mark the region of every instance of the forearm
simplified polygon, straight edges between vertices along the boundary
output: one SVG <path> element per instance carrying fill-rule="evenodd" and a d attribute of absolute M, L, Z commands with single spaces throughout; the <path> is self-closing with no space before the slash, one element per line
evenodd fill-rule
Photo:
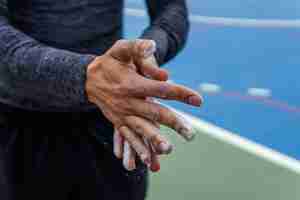
<path fill-rule="evenodd" d="M 86 68 L 90 62 L 95 58 L 91 55 L 84 55 L 54 48 L 44 45 L 30 37 L 13 27 L 5 16 L 0 16 L 0 67 L 7 69 L 1 71 L 8 73 L 10 84 L 12 83 L 17 87 L 27 91 L 26 97 L 29 97 L 36 101 L 40 99 L 45 99 L 45 97 L 51 97 L 51 106 L 66 107 L 76 106 L 88 103 L 85 93 Z M 32 96 L 27 92 L 32 91 Z M 38 93 L 41 98 L 36 97 Z M 20 93 L 18 98 L 22 98 Z M 41 103 L 48 103 L 46 102 L 38 102 Z"/>
<path fill-rule="evenodd" d="M 177 54 L 184 46 L 186 42 L 189 29 L 188 11 L 185 0 L 146 0 L 151 23 L 149 27 L 143 32 L 142 38 L 155 40 L 157 44 L 157 52 L 155 56 L 158 61 L 160 65 L 165 63 L 177 55 Z"/>

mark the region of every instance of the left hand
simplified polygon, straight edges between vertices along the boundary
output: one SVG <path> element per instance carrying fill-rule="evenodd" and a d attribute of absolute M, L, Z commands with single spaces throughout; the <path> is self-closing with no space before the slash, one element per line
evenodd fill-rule
<path fill-rule="evenodd" d="M 117 130 L 115 130 L 114 137 L 114 153 L 117 158 L 122 159 L 123 159 L 123 167 L 129 171 L 136 169 L 136 164 L 137 154 L 126 140 L 122 136 Z M 151 142 L 144 138 L 143 141 L 145 145 L 146 146 L 147 146 L 151 155 L 151 160 L 149 164 L 147 164 L 147 167 L 153 172 L 158 172 L 160 169 L 160 165 L 159 156 L 152 144 Z"/>
<path fill-rule="evenodd" d="M 136 60 L 135 66 L 140 67 L 136 70 L 142 75 L 149 78 L 161 81 L 168 81 L 168 73 L 166 70 L 162 69 L 157 70 L 158 66 L 155 58 L 153 54 L 155 50 L 155 45 L 152 44 L 154 47 L 144 54 L 144 59 L 140 59 Z M 119 132 L 115 129 L 114 138 L 114 153 L 116 157 L 123 160 L 123 166 L 129 171 L 136 169 L 136 159 L 137 154 L 130 145 Z M 151 154 L 151 162 L 147 164 L 148 168 L 153 172 L 158 172 L 160 169 L 159 153 L 155 151 L 153 144 L 149 141 L 143 137 L 144 144 L 148 147 Z M 158 128 L 160 128 L 160 124 L 153 122 L 154 125 Z M 144 45 L 149 45 L 149 40 L 145 40 Z M 149 101 L 153 101 L 154 99 L 148 98 Z"/>

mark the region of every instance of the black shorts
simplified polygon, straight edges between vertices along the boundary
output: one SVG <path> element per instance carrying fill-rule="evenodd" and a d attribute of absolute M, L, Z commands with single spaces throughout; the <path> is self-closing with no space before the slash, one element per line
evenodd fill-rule
<path fill-rule="evenodd" d="M 138 169 L 132 172 L 127 172 L 122 165 L 122 161 L 116 159 L 113 154 L 111 142 L 112 128 L 111 124 L 103 118 L 99 112 L 79 113 L 51 113 L 24 111 L 12 108 L 5 105 L 0 105 L 0 200 L 22 200 L 26 199 L 35 200 L 118 200 L 141 200 L 145 199 L 147 184 L 147 171 L 144 165 L 139 162 Z M 101 136 L 100 139 L 96 139 L 95 134 Z"/>

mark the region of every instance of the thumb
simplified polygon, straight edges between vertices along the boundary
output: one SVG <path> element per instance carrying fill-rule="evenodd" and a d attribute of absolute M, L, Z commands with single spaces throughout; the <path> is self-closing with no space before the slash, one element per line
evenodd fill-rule
<path fill-rule="evenodd" d="M 160 81 L 167 81 L 168 79 L 168 73 L 165 69 L 160 69 L 158 65 L 154 56 L 154 54 L 156 51 L 156 43 L 154 40 L 138 39 L 137 39 L 134 45 L 133 51 L 134 58 L 134 62 L 139 72 L 139 73 L 148 78 Z"/>
<path fill-rule="evenodd" d="M 150 40 L 143 40 L 139 39 L 135 40 L 126 40 L 122 39 L 124 40 L 119 40 L 107 51 L 107 55 L 108 54 L 121 62 L 128 63 L 132 61 L 133 60 L 138 60 L 149 57 L 151 55 L 156 51 L 156 46 L 154 41 Z"/>
<path fill-rule="evenodd" d="M 132 61 L 133 57 L 134 46 L 135 46 L 136 41 L 124 40 L 118 40 L 107 52 L 107 54 L 111 56 L 119 61 L 124 63 L 128 63 Z"/>
<path fill-rule="evenodd" d="M 129 40 L 118 40 L 107 52 L 110 56 L 119 61 L 127 64 L 133 61 L 136 67 L 140 74 L 144 76 L 155 80 L 164 81 L 168 80 L 168 71 L 159 68 L 154 56 L 156 49 L 156 45 L 155 41 L 151 40 L 146 40 L 138 39 L 133 41 Z"/>
<path fill-rule="evenodd" d="M 137 60 L 135 64 L 140 73 L 141 74 L 146 77 L 155 80 L 162 81 L 166 81 L 169 79 L 169 75 L 167 70 L 160 68 L 159 67 L 154 56 L 155 55 L 153 55 L 149 57 L 149 58 Z"/>

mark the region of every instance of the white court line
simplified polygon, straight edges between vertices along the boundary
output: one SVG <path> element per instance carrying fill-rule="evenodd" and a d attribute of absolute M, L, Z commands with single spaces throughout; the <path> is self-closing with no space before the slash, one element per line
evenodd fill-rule
<path fill-rule="evenodd" d="M 190 121 L 192 126 L 193 126 L 202 133 L 207 135 L 218 140 L 231 145 L 251 154 L 270 162 L 289 170 L 294 172 L 300 175 L 300 161 L 297 160 L 272 149 L 257 143 L 222 128 L 214 125 L 203 120 L 201 120 L 191 115 L 178 110 L 159 101 L 155 101 L 158 103 L 163 105 L 167 107 L 186 118 L 186 121 Z"/>
<path fill-rule="evenodd" d="M 253 154 L 277 165 L 290 170 L 300 175 L 300 161 L 294 159 L 272 149 L 256 143 L 254 142 L 223 129 L 212 124 L 196 118 L 190 115 L 177 111 L 185 116 L 189 120 L 191 120 L 193 125 L 194 125 L 203 133 L 218 140 L 222 141 L 245 151 L 251 154 Z"/>
<path fill-rule="evenodd" d="M 268 98 L 271 97 L 272 93 L 272 91 L 270 89 L 266 88 L 250 88 L 247 90 L 247 94 L 251 96 L 258 97 L 264 97 Z"/>
<path fill-rule="evenodd" d="M 198 90 L 199 88 L 200 92 L 210 94 L 216 94 L 221 92 L 222 88 L 220 85 L 212 83 L 202 83 L 200 84 Z"/>
<path fill-rule="evenodd" d="M 297 19 L 293 20 L 271 19 L 259 19 L 241 18 L 219 17 L 214 17 L 197 15 L 191 14 L 190 16 L 190 20 L 191 22 L 200 24 L 217 26 L 226 27 L 238 27 L 259 28 L 300 28 L 300 20 Z M 125 12 L 128 16 L 141 17 L 145 17 L 147 16 L 147 12 L 145 10 L 141 9 L 125 8 Z"/>

